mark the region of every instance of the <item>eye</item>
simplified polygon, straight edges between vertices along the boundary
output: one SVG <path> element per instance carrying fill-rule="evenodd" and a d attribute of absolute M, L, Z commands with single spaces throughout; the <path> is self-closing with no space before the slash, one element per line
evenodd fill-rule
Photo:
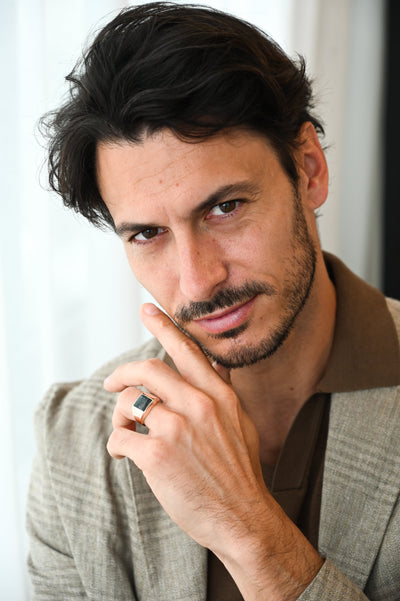
<path fill-rule="evenodd" d="M 129 242 L 138 243 L 144 243 L 149 241 L 153 239 L 157 236 L 161 234 L 165 231 L 163 228 L 157 227 L 149 227 L 133 235 L 129 240 Z"/>
<path fill-rule="evenodd" d="M 209 214 L 215 216 L 232 213 L 239 205 L 241 201 L 237 200 L 231 200 L 220 203 L 216 205 L 210 210 Z"/>

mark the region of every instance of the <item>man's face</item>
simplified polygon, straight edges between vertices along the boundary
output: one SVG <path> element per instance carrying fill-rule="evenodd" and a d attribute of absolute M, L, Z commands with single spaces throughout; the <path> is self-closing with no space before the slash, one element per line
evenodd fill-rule
<path fill-rule="evenodd" d="M 287 337 L 311 290 L 315 270 L 316 254 L 307 223 L 309 212 L 304 212 L 302 194 L 295 191 L 272 149 L 263 137 L 247 132 L 228 133 L 197 143 L 187 143 L 179 140 L 167 129 L 136 144 L 127 142 L 99 144 L 97 159 L 97 174 L 100 191 L 123 241 L 131 268 L 138 280 L 182 329 L 198 342 L 205 352 L 226 367 L 234 368 L 252 364 L 273 354 Z"/>

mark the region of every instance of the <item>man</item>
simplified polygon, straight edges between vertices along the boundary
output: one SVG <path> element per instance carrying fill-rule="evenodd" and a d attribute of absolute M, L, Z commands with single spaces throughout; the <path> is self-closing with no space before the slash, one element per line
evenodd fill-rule
<path fill-rule="evenodd" d="M 113 361 L 82 383 L 55 386 L 37 411 L 38 451 L 30 493 L 28 525 L 32 541 L 29 563 L 37 599 L 238 600 L 400 600 L 398 483 L 400 470 L 399 351 L 400 306 L 356 278 L 340 261 L 321 252 L 314 213 L 327 198 L 328 172 L 318 135 L 323 129 L 312 112 L 312 94 L 302 63 L 295 65 L 270 39 L 253 27 L 230 16 L 205 8 L 157 3 L 126 9 L 101 31 L 70 79 L 72 96 L 50 119 L 50 181 L 66 203 L 97 225 L 109 224 L 122 239 L 132 271 L 164 310 L 146 303 L 140 316 L 155 338 L 143 347 Z"/>

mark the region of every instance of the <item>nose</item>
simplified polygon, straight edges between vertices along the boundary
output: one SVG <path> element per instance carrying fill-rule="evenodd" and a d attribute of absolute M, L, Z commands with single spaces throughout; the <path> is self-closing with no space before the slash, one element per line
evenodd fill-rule
<path fill-rule="evenodd" d="M 203 237 L 199 236 L 177 241 L 178 253 L 179 283 L 181 291 L 186 298 L 191 301 L 201 301 L 210 299 L 222 283 L 227 280 L 228 270 L 222 250 L 215 240 L 207 236 Z"/>

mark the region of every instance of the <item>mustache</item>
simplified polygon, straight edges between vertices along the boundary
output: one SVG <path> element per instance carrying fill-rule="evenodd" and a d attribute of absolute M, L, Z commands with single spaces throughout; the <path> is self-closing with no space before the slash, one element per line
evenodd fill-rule
<path fill-rule="evenodd" d="M 208 315 L 219 309 L 225 309 L 239 303 L 243 303 L 248 301 L 258 294 L 264 294 L 268 296 L 275 296 L 277 292 L 276 288 L 269 284 L 254 282 L 248 282 L 239 287 L 233 287 L 222 289 L 216 293 L 212 299 L 205 301 L 191 302 L 186 306 L 182 306 L 178 307 L 174 315 L 174 319 L 179 325 L 184 325 L 195 319 L 199 319 Z"/>

